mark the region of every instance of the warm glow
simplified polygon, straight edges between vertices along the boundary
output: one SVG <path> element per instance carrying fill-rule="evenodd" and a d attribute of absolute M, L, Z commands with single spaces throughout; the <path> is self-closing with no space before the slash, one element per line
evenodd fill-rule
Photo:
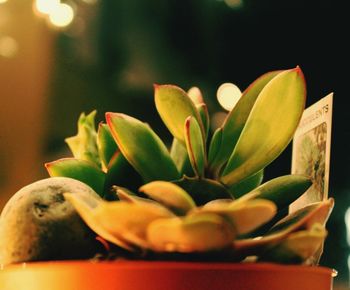
<path fill-rule="evenodd" d="M 239 88 L 235 85 L 231 83 L 223 83 L 219 88 L 217 92 L 217 97 L 218 101 L 223 108 L 229 111 L 234 107 L 240 98 L 242 94 Z"/>
<path fill-rule="evenodd" d="M 8 1 L 6 0 L 0 0 L 0 4 L 5 3 Z"/>
<path fill-rule="evenodd" d="M 94 4 L 98 1 L 96 0 L 84 0 L 82 1 L 88 4 Z"/>
<path fill-rule="evenodd" d="M 49 15 L 49 19 L 51 23 L 55 26 L 60 27 L 64 27 L 69 25 L 73 20 L 74 16 L 74 12 L 73 8 L 69 5 L 64 3 L 60 3 L 55 9 Z"/>
<path fill-rule="evenodd" d="M 0 56 L 8 58 L 14 57 L 17 54 L 18 50 L 18 45 L 17 41 L 13 38 L 8 36 L 5 36 L 0 38 Z"/>
<path fill-rule="evenodd" d="M 40 13 L 45 14 L 50 14 L 57 9 L 60 5 L 60 0 L 36 0 L 35 5 L 36 10 Z"/>
<path fill-rule="evenodd" d="M 225 2 L 230 8 L 235 9 L 241 8 L 243 5 L 243 0 L 225 0 Z"/>

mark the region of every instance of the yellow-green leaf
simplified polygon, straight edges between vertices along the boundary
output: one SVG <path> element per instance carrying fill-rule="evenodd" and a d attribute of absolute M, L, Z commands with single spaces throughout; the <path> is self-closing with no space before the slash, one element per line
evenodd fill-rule
<path fill-rule="evenodd" d="M 258 96 L 267 83 L 271 81 L 280 71 L 273 71 L 262 75 L 251 84 L 249 86 L 243 93 L 239 101 L 227 116 L 222 127 L 220 127 L 221 134 L 220 138 L 221 138 L 220 146 L 215 152 L 213 151 L 211 156 L 209 159 L 209 165 L 212 170 L 216 171 L 220 170 L 222 166 L 229 158 L 232 153 L 249 115 L 254 104 Z"/>
<path fill-rule="evenodd" d="M 155 102 L 157 110 L 161 118 L 172 134 L 176 138 L 184 144 L 185 142 L 184 123 L 188 116 L 193 116 L 197 121 L 201 128 L 202 132 L 204 132 L 204 130 L 200 115 L 199 114 L 195 105 L 186 92 L 180 88 L 176 86 L 172 85 L 155 85 Z"/>
<path fill-rule="evenodd" d="M 205 164 L 206 163 L 205 156 L 205 150 L 202 133 L 199 125 L 195 118 L 189 115 L 185 122 L 185 141 L 187 150 L 192 167 L 197 176 L 202 177 L 204 176 Z"/>
<path fill-rule="evenodd" d="M 113 137 L 110 132 L 108 125 L 103 123 L 100 123 L 98 128 L 97 137 L 97 145 L 99 154 L 103 169 L 106 171 L 109 163 L 113 156 L 114 156 L 118 149 L 118 147 Z"/>
<path fill-rule="evenodd" d="M 146 124 L 134 118 L 124 114 L 116 113 L 107 113 L 106 118 L 112 134 L 116 141 L 121 152 L 128 161 L 138 172 L 143 178 L 147 182 L 155 180 L 174 180 L 179 178 L 179 174 L 175 165 L 165 145 L 152 129 Z"/>
<path fill-rule="evenodd" d="M 264 168 L 282 153 L 291 140 L 297 127 L 304 109 L 306 93 L 305 82 L 301 69 L 297 68 L 285 71 L 279 74 L 270 81 L 261 91 L 251 111 L 233 152 L 222 174 L 221 181 L 225 184 L 229 186 L 241 181 L 246 177 Z"/>
<path fill-rule="evenodd" d="M 145 194 L 154 200 L 157 201 L 172 210 L 176 213 L 181 215 L 185 214 L 190 210 L 196 206 L 195 203 L 189 194 L 180 187 L 172 183 L 164 181 L 154 181 L 144 185 L 140 187 L 139 191 Z"/>

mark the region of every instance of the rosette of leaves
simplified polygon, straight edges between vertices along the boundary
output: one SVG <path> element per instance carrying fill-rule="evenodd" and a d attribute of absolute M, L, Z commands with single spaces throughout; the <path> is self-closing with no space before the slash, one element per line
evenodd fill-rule
<path fill-rule="evenodd" d="M 161 118 L 174 137 L 170 151 L 148 124 L 125 114 L 110 112 L 106 113 L 106 123 L 100 123 L 97 132 L 94 123 L 94 112 L 86 116 L 82 113 L 78 122 L 78 134 L 66 140 L 74 156 L 45 164 L 51 176 L 65 176 L 75 178 L 89 184 L 102 198 L 94 198 L 78 193 L 64 195 L 72 203 L 85 221 L 100 237 L 128 251 L 140 253 L 155 253 L 159 255 L 170 253 L 194 254 L 223 253 L 233 259 L 242 259 L 252 256 L 259 260 L 289 263 L 314 263 L 327 234 L 325 224 L 333 207 L 333 199 L 312 204 L 286 217 L 282 214 L 290 204 L 305 192 L 312 184 L 308 177 L 300 175 L 284 175 L 262 183 L 264 168 L 279 156 L 291 141 L 304 109 L 306 94 L 305 82 L 301 69 L 297 68 L 266 73 L 253 82 L 243 93 L 241 99 L 229 113 L 222 125 L 212 134 L 209 129 L 210 120 L 206 104 L 198 90 L 185 91 L 175 85 L 155 85 L 155 104 Z"/>

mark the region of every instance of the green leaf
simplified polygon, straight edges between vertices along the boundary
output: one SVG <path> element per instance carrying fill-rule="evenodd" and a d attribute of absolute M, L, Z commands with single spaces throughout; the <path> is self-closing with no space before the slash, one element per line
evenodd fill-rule
<path fill-rule="evenodd" d="M 304 193 L 312 184 L 311 179 L 305 176 L 293 174 L 294 175 L 286 175 L 278 177 L 266 182 L 240 198 L 246 200 L 258 198 L 261 199 L 265 199 L 273 201 L 277 206 L 279 210 L 283 209 L 287 207 Z"/>
<path fill-rule="evenodd" d="M 97 136 L 97 144 L 98 150 L 103 168 L 105 170 L 106 170 L 110 161 L 117 151 L 118 147 L 112 135 L 107 124 L 101 123 L 99 125 Z"/>
<path fill-rule="evenodd" d="M 218 175 L 218 174 L 220 167 L 216 166 L 215 161 L 219 153 L 222 146 L 221 143 L 222 143 L 223 135 L 223 128 L 219 127 L 215 131 L 211 139 L 211 141 L 209 147 L 208 161 L 209 167 L 212 172 L 215 176 Z"/>
<path fill-rule="evenodd" d="M 106 174 L 106 178 L 104 190 L 104 199 L 111 200 L 115 199 L 115 195 L 112 189 L 114 185 L 122 187 L 126 187 L 132 190 L 137 190 L 142 183 L 142 179 L 136 171 L 129 163 L 125 158 L 122 153 L 118 151 L 114 155 L 111 159 L 108 165 L 108 169 Z"/>
<path fill-rule="evenodd" d="M 184 189 L 192 198 L 198 206 L 204 205 L 210 201 L 217 199 L 232 199 L 232 198 L 228 190 L 220 183 L 215 180 L 202 178 L 201 179 L 197 178 L 192 178 L 186 176 L 182 177 L 184 178 L 171 182 L 177 185 Z"/>
<path fill-rule="evenodd" d="M 203 138 L 201 130 L 199 125 L 195 118 L 189 115 L 185 122 L 185 138 L 186 146 L 190 161 L 194 172 L 195 172 L 196 176 L 203 177 L 204 173 L 206 160 L 205 159 L 205 150 L 203 142 Z"/>
<path fill-rule="evenodd" d="M 176 138 L 185 145 L 184 123 L 188 116 L 193 116 L 197 121 L 200 126 L 203 133 L 204 133 L 204 129 L 201 120 L 201 118 L 194 104 L 190 98 L 185 91 L 178 87 L 173 85 L 155 85 L 155 102 L 157 110 L 161 118 L 172 134 Z"/>
<path fill-rule="evenodd" d="M 210 125 L 210 119 L 208 109 L 206 105 L 207 104 L 202 103 L 202 104 L 196 106 L 197 109 L 201 118 L 204 129 L 205 137 L 205 139 L 207 139 L 209 131 Z"/>
<path fill-rule="evenodd" d="M 65 141 L 68 145 L 75 158 L 78 159 L 89 161 L 95 164 L 100 167 L 100 162 L 98 150 L 96 141 L 97 135 L 95 125 L 95 121 L 96 111 L 92 111 L 91 113 L 86 116 L 84 112 L 81 114 L 78 121 L 78 132 L 76 136 L 70 137 L 65 139 Z"/>
<path fill-rule="evenodd" d="M 176 213 L 176 214 L 183 215 L 196 206 L 195 203 L 189 194 L 180 187 L 170 182 L 162 181 L 154 181 L 144 185 L 140 187 L 139 191 L 145 194 L 154 200 L 162 204 Z"/>
<path fill-rule="evenodd" d="M 246 177 L 264 168 L 282 153 L 291 140 L 298 125 L 304 109 L 306 93 L 305 82 L 301 69 L 297 68 L 285 71 L 279 74 L 268 83 L 263 89 L 259 95 L 249 116 L 235 148 L 222 174 L 221 181 L 225 184 L 229 186 L 241 181 Z"/>
<path fill-rule="evenodd" d="M 251 191 L 261 184 L 264 174 L 264 170 L 262 169 L 256 173 L 244 179 L 244 180 L 237 184 L 235 184 L 229 188 L 229 190 L 234 197 L 238 198 Z"/>
<path fill-rule="evenodd" d="M 145 182 L 156 180 L 174 180 L 179 178 L 179 174 L 176 167 L 169 154 L 166 147 L 162 141 L 148 125 L 134 118 L 124 114 L 114 113 L 107 113 L 106 118 L 112 134 L 119 147 L 120 150 L 124 156 L 142 177 Z"/>
<path fill-rule="evenodd" d="M 102 196 L 104 191 L 105 173 L 94 164 L 90 162 L 85 160 L 81 160 L 73 158 L 64 158 L 52 162 L 46 163 L 45 166 L 48 172 L 51 177 L 69 177 L 80 181 L 90 186 L 97 193 Z"/>
<path fill-rule="evenodd" d="M 184 175 L 191 176 L 195 175 L 194 174 L 189 158 L 187 151 L 186 146 L 179 141 L 175 138 L 173 138 L 173 141 L 171 146 L 170 155 L 176 166 L 181 176 Z"/>
<path fill-rule="evenodd" d="M 231 155 L 251 111 L 256 100 L 258 96 L 262 90 L 280 71 L 273 71 L 265 74 L 260 77 L 251 84 L 243 93 L 240 99 L 235 106 L 230 112 L 227 116 L 222 127 L 220 129 L 222 132 L 221 138 L 221 142 L 219 148 L 215 152 L 209 159 L 209 167 L 217 171 L 224 165 Z"/>

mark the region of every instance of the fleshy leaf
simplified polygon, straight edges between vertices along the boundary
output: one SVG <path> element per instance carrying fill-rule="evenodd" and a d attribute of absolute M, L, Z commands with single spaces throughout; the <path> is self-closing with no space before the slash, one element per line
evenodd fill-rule
<path fill-rule="evenodd" d="M 250 232 L 269 221 L 275 216 L 277 209 L 276 205 L 272 202 L 267 200 L 258 199 L 241 202 L 237 200 L 229 202 L 225 201 L 219 202 L 210 202 L 202 207 L 199 211 L 202 212 L 210 212 L 218 214 L 223 216 L 230 220 L 234 227 L 238 235 L 242 235 Z"/>
<path fill-rule="evenodd" d="M 46 163 L 45 166 L 48 172 L 51 177 L 69 177 L 80 181 L 90 186 L 97 193 L 102 196 L 104 191 L 105 173 L 99 168 L 94 164 L 90 162 L 85 160 L 81 160 L 73 158 L 64 158 L 52 162 Z"/>
<path fill-rule="evenodd" d="M 240 199 L 245 200 L 259 198 L 270 200 L 274 202 L 277 206 L 279 210 L 283 209 L 287 207 L 294 201 L 302 195 L 312 184 L 311 179 L 303 175 L 298 175 L 294 174 L 292 175 L 286 175 L 278 177 L 264 183 L 255 189 L 240 198 Z"/>
<path fill-rule="evenodd" d="M 117 151 L 111 159 L 108 165 L 104 189 L 104 194 L 105 192 L 104 198 L 108 200 L 113 200 L 114 194 L 111 195 L 112 191 L 112 186 L 119 186 L 126 187 L 132 190 L 136 190 L 142 183 L 142 179 L 133 167 L 128 162 L 120 151 Z"/>
<path fill-rule="evenodd" d="M 216 171 L 220 170 L 221 166 L 228 160 L 234 149 L 240 135 L 251 111 L 256 100 L 258 96 L 267 83 L 271 81 L 280 71 L 273 71 L 265 74 L 261 76 L 252 83 L 243 93 L 239 101 L 227 116 L 222 127 L 219 129 L 222 131 L 220 147 L 216 151 L 216 155 L 212 154 L 211 158 L 209 158 L 209 165 L 211 169 Z"/>
<path fill-rule="evenodd" d="M 262 169 L 256 173 L 244 179 L 244 180 L 237 184 L 235 184 L 229 188 L 229 190 L 234 197 L 238 198 L 251 191 L 260 185 L 263 179 L 264 174 L 264 170 Z"/>
<path fill-rule="evenodd" d="M 171 146 L 170 155 L 176 166 L 181 175 L 193 176 L 194 174 L 189 158 L 185 144 L 183 144 L 175 138 L 173 138 L 173 141 Z"/>
<path fill-rule="evenodd" d="M 65 139 L 65 141 L 68 145 L 75 158 L 78 159 L 89 161 L 95 164 L 100 167 L 100 162 L 98 150 L 96 141 L 97 135 L 95 125 L 95 121 L 96 111 L 92 111 L 90 114 L 86 115 L 83 112 L 80 116 L 78 122 L 78 132 L 76 136 L 70 137 Z"/>
<path fill-rule="evenodd" d="M 243 239 L 234 241 L 234 246 L 236 250 L 247 255 L 254 255 L 261 252 L 264 249 L 270 245 L 278 243 L 287 237 L 289 234 L 298 230 L 304 230 L 311 229 L 314 224 L 318 223 L 324 226 L 334 206 L 334 200 L 331 198 L 328 200 L 311 204 L 287 216 L 277 223 L 266 235 L 259 239 Z"/>
<path fill-rule="evenodd" d="M 111 133 L 107 124 L 101 123 L 99 125 L 97 136 L 97 145 L 103 169 L 106 170 L 110 161 L 117 151 L 118 147 Z"/>
<path fill-rule="evenodd" d="M 289 264 L 293 263 L 300 264 L 304 263 L 307 264 L 313 264 L 313 257 L 318 251 L 321 247 L 327 235 L 327 232 L 323 225 L 318 224 L 314 224 L 310 230 L 298 231 L 290 234 L 287 238 L 276 245 L 274 245 L 265 250 L 258 258 L 258 261 L 272 262 L 281 263 L 285 263 Z"/>
<path fill-rule="evenodd" d="M 146 124 L 134 118 L 124 114 L 114 113 L 107 113 L 106 118 L 112 134 L 116 141 L 123 155 L 128 161 L 138 172 L 143 178 L 145 182 L 156 180 L 174 180 L 180 177 L 176 167 L 169 154 L 165 145 L 152 129 Z"/>
<path fill-rule="evenodd" d="M 146 202 L 131 203 L 120 201 L 107 202 L 103 201 L 99 202 L 97 206 L 92 209 L 87 210 L 85 200 L 79 199 L 79 195 L 72 195 L 68 197 L 75 207 L 80 215 L 91 228 L 105 239 L 120 246 L 120 241 L 124 241 L 125 244 L 144 248 L 148 248 L 146 237 L 147 226 L 154 220 L 164 218 L 170 218 L 174 216 L 170 211 L 160 205 Z"/>
<path fill-rule="evenodd" d="M 205 139 L 207 139 L 209 131 L 210 125 L 210 119 L 208 109 L 206 105 L 207 104 L 202 103 L 202 104 L 196 106 L 202 121 L 203 127 L 204 127 Z"/>
<path fill-rule="evenodd" d="M 150 224 L 147 231 L 147 238 L 153 250 L 160 252 L 180 252 L 184 253 L 191 252 L 206 252 L 226 248 L 230 246 L 235 236 L 234 228 L 226 221 L 226 219 L 218 215 L 209 213 L 200 213 L 195 215 L 186 216 L 182 218 L 178 217 L 165 219 L 158 219 Z"/>
<path fill-rule="evenodd" d="M 133 249 L 127 242 L 106 230 L 100 223 L 101 216 L 99 217 L 97 210 L 103 202 L 103 200 L 96 199 L 95 197 L 86 194 L 80 193 L 64 193 L 64 197 L 72 204 L 86 224 L 96 233 L 104 239 L 122 248 L 132 251 Z"/>
<path fill-rule="evenodd" d="M 185 141 L 187 150 L 192 167 L 197 176 L 203 177 L 204 173 L 205 165 L 206 162 L 205 157 L 205 150 L 204 146 L 202 133 L 198 123 L 194 117 L 190 116 L 185 120 Z"/>
<path fill-rule="evenodd" d="M 270 81 L 261 91 L 251 111 L 234 150 L 222 174 L 221 181 L 228 186 L 232 185 L 242 180 L 246 177 L 264 168 L 282 153 L 291 140 L 300 120 L 305 104 L 306 91 L 305 86 L 305 81 L 301 70 L 298 66 L 297 68 L 285 71 L 279 74 Z"/>
<path fill-rule="evenodd" d="M 220 127 L 215 130 L 215 131 L 211 139 L 209 147 L 208 160 L 209 167 L 212 172 L 215 176 L 217 176 L 220 169 L 215 162 L 216 159 L 220 151 L 222 146 L 223 134 L 223 129 Z"/>
<path fill-rule="evenodd" d="M 157 110 L 161 118 L 167 127 L 174 137 L 184 144 L 185 143 L 184 124 L 188 116 L 193 116 L 197 121 L 200 126 L 203 133 L 204 133 L 204 130 L 200 115 L 199 114 L 195 105 L 185 91 L 178 87 L 173 85 L 155 85 L 155 102 Z"/>
<path fill-rule="evenodd" d="M 198 206 L 203 205 L 210 201 L 217 199 L 232 199 L 232 198 L 228 190 L 220 183 L 216 181 L 211 179 L 207 179 L 203 178 L 201 179 L 184 176 L 183 178 L 172 182 L 177 185 L 184 189 L 192 198 Z"/>
<path fill-rule="evenodd" d="M 190 210 L 195 207 L 195 203 L 189 194 L 180 187 L 172 183 L 163 181 L 154 181 L 140 187 L 139 191 L 145 194 L 154 200 L 162 204 L 173 211 L 177 214 L 184 215 Z"/>

